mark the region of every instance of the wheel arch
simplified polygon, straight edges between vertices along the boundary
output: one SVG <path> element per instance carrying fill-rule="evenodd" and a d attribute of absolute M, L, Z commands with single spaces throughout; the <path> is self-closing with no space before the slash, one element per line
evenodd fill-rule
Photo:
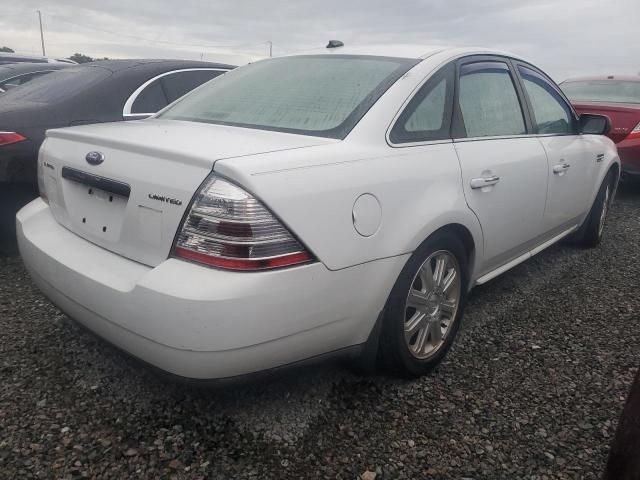
<path fill-rule="evenodd" d="M 484 248 L 484 240 L 482 228 L 479 221 L 470 209 L 457 209 L 455 213 L 451 212 L 447 215 L 443 215 L 431 222 L 418 232 L 417 231 L 409 251 L 413 252 L 437 233 L 442 232 L 447 232 L 452 234 L 461 240 L 467 254 L 467 261 L 469 277 L 469 289 L 473 284 L 478 270 L 482 263 Z"/>
<path fill-rule="evenodd" d="M 474 273 L 476 270 L 476 263 L 478 256 L 478 251 L 482 252 L 482 236 L 478 237 L 479 232 L 477 232 L 475 237 L 470 228 L 462 223 L 453 222 L 451 223 L 446 223 L 431 231 L 416 247 L 417 249 L 435 235 L 442 233 L 449 233 L 453 235 L 461 241 L 467 255 L 467 265 L 469 278 L 467 279 L 469 288 L 473 285 Z"/>
<path fill-rule="evenodd" d="M 461 240 L 465 248 L 467 255 L 467 261 L 469 266 L 472 266 L 474 262 L 476 253 L 476 245 L 472 235 L 468 228 L 461 224 L 457 223 L 452 223 L 443 226 L 431 234 L 428 238 L 437 233 L 442 232 L 449 232 L 451 233 Z"/>

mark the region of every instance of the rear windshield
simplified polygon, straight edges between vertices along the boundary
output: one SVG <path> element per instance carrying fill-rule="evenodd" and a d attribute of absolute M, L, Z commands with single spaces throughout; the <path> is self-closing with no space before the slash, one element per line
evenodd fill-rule
<path fill-rule="evenodd" d="M 43 77 L 37 78 L 25 85 L 17 89 L 9 90 L 3 97 L 3 101 L 24 101 L 49 104 L 66 100 L 108 77 L 113 74 L 110 70 L 100 67 L 71 67 L 56 71 Z"/>
<path fill-rule="evenodd" d="M 413 59 L 367 56 L 335 55 L 313 55 L 285 57 L 262 61 L 231 71 L 187 95 L 159 115 L 160 118 L 201 122 L 336 138 L 344 138 L 371 106 L 394 82 L 418 61 Z"/>
<path fill-rule="evenodd" d="M 561 83 L 560 87 L 571 101 L 585 101 L 600 102 L 623 103 L 640 103 L 640 81 L 636 82 L 632 81 L 597 80 L 591 81 L 573 81 Z"/>

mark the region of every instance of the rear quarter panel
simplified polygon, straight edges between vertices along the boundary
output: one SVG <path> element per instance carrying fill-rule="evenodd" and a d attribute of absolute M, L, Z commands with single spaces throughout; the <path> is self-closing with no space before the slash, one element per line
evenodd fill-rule
<path fill-rule="evenodd" d="M 345 141 L 336 144 L 216 162 L 215 171 L 236 181 L 258 197 L 292 230 L 329 269 L 336 270 L 382 258 L 391 257 L 411 252 L 439 227 L 454 223 L 466 227 L 473 237 L 477 252 L 482 252 L 482 235 L 478 221 L 467 207 L 462 190 L 459 163 L 452 143 L 446 143 L 416 147 L 394 148 L 387 146 L 369 146 L 359 143 Z M 375 196 L 380 205 L 381 219 L 378 230 L 372 235 L 365 238 L 354 229 L 353 209 L 356 199 L 366 193 Z"/>

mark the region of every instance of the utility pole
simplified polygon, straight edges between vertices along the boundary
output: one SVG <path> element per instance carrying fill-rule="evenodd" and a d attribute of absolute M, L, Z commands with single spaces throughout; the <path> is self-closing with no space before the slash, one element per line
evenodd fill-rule
<path fill-rule="evenodd" d="M 38 10 L 37 11 L 39 18 L 40 33 L 41 39 L 42 51 L 42 55 L 45 56 L 46 56 L 44 40 L 42 23 L 41 12 L 42 11 Z"/>
<path fill-rule="evenodd" d="M 272 50 L 273 42 L 269 40 L 269 41 L 266 42 L 269 44 L 269 56 L 271 59 L 272 55 Z"/>

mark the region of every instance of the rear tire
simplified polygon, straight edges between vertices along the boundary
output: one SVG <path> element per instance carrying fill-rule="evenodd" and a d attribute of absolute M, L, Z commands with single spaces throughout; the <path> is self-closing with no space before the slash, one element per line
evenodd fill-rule
<path fill-rule="evenodd" d="M 38 191 L 35 186 L 28 184 L 14 184 L 0 183 L 0 256 L 12 256 L 18 254 L 18 249 L 16 235 L 16 213 L 25 205 L 34 199 L 38 196 Z"/>
<path fill-rule="evenodd" d="M 610 208 L 612 202 L 615 189 L 615 180 L 613 171 L 609 171 L 604 180 L 599 190 L 593 205 L 585 221 L 576 236 L 575 241 L 578 245 L 588 248 L 594 248 L 601 242 L 606 221 Z"/>
<path fill-rule="evenodd" d="M 455 235 L 445 231 L 435 233 L 416 250 L 401 272 L 388 298 L 384 312 L 379 351 L 383 366 L 395 374 L 404 377 L 419 377 L 433 369 L 443 358 L 451 346 L 459 328 L 464 310 L 468 287 L 468 256 L 463 244 Z"/>

